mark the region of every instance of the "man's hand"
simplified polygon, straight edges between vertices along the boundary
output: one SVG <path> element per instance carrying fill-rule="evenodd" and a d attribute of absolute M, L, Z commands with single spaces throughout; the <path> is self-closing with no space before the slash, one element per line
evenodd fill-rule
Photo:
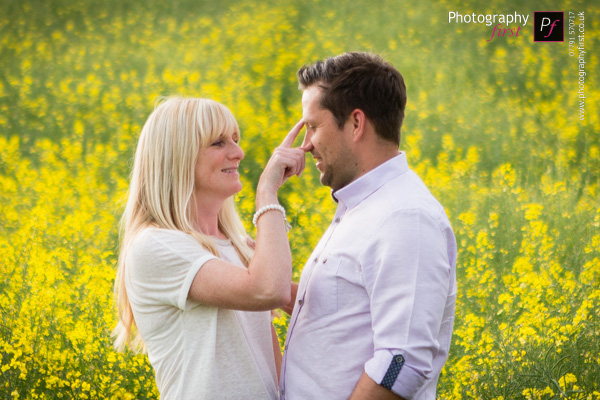
<path fill-rule="evenodd" d="M 368 376 L 364 371 L 354 390 L 349 399 L 350 400 L 405 400 L 391 391 L 379 385 Z"/>

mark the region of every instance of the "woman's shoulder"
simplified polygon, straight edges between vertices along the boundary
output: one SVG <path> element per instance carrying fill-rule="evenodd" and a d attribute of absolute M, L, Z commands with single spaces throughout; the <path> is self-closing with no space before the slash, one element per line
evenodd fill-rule
<path fill-rule="evenodd" d="M 153 226 L 148 226 L 150 227 L 143 228 L 135 237 L 133 241 L 133 246 L 145 246 L 166 245 L 170 245 L 177 244 L 182 242 L 187 243 L 194 243 L 199 246 L 201 246 L 195 238 L 188 233 L 171 229 L 160 228 Z"/>
<path fill-rule="evenodd" d="M 140 231 L 133 240 L 131 247 L 131 254 L 135 256 L 147 258 L 161 258 L 174 256 L 179 257 L 191 254 L 199 255 L 208 252 L 192 235 L 181 231 L 152 227 L 147 227 Z"/>

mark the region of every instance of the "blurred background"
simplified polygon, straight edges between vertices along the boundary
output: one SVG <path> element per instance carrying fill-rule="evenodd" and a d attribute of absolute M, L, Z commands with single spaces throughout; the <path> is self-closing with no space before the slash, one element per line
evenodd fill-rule
<path fill-rule="evenodd" d="M 240 124 L 245 159 L 242 164 L 244 189 L 236 199 L 250 235 L 256 182 L 269 155 L 302 114 L 295 73 L 301 65 L 347 51 L 374 51 L 396 66 L 404 76 L 409 94 L 401 145 L 411 165 L 447 209 L 459 243 L 458 276 L 459 294 L 453 346 L 437 390 L 440 399 L 600 399 L 600 137 L 598 67 L 600 5 L 594 1 L 452 1 L 358 0 L 333 2 L 321 0 L 262 1 L 206 0 L 134 1 L 0 0 L 0 399 L 103 398 L 158 399 L 153 373 L 145 356 L 112 351 L 110 333 L 117 320 L 111 294 L 118 251 L 118 222 L 124 206 L 133 154 L 141 128 L 160 95 L 209 97 L 229 106 Z M 295 228 L 290 232 L 296 280 L 315 243 L 330 223 L 335 207 L 308 155 L 305 175 L 288 183 L 279 196 Z M 503 24 L 503 28 L 520 28 L 519 36 L 491 37 L 494 25 L 448 23 L 449 11 L 464 14 L 528 14 L 528 24 Z M 533 43 L 533 11 L 564 11 L 565 43 Z M 585 107 L 580 114 L 577 55 L 569 56 L 568 17 L 585 34 Z M 287 319 L 275 319 L 281 342 L 285 338 Z"/>

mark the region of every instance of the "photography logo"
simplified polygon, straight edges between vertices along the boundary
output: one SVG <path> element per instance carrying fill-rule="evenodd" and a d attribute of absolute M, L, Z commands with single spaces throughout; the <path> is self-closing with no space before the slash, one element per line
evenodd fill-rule
<path fill-rule="evenodd" d="M 564 12 L 534 12 L 534 42 L 564 42 Z"/>

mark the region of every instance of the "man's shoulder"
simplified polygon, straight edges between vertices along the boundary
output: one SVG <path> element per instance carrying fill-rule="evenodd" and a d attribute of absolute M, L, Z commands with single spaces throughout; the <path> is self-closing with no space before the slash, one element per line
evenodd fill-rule
<path fill-rule="evenodd" d="M 373 205 L 381 208 L 381 212 L 389 214 L 404 210 L 422 210 L 429 213 L 439 213 L 440 209 L 444 210 L 441 205 L 422 180 L 411 169 L 404 173 L 384 183 L 378 191 L 374 193 L 372 201 Z"/>

